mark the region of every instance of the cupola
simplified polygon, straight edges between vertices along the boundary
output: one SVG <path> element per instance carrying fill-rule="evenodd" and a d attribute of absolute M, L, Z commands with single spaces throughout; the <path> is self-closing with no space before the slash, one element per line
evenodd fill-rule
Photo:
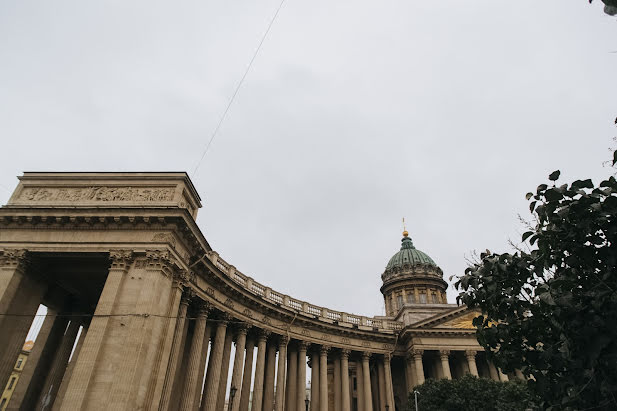
<path fill-rule="evenodd" d="M 381 277 L 383 282 L 381 290 L 385 300 L 386 314 L 394 317 L 405 304 L 446 304 L 446 294 L 447 284 L 443 279 L 443 273 L 432 258 L 421 250 L 416 249 L 407 231 L 404 231 L 400 250 L 390 258 Z"/>

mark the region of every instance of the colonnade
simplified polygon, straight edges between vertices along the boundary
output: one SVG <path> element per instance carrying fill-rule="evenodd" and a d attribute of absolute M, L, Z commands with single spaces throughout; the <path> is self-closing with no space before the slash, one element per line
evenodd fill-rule
<path fill-rule="evenodd" d="M 351 411 L 356 408 L 363 411 L 394 410 L 393 388 L 389 354 L 373 354 L 369 352 L 359 352 L 289 338 L 283 334 L 276 334 L 235 319 L 228 314 L 212 307 L 208 302 L 183 296 L 178 313 L 179 318 L 185 318 L 188 313 L 195 312 L 195 317 L 177 322 L 162 398 L 159 409 L 177 411 L 219 411 L 225 409 L 232 411 L 248 411 L 250 406 L 251 411 L 304 411 L 308 408 L 312 411 Z M 378 390 L 373 387 L 374 383 L 371 379 L 371 370 L 379 369 Z M 311 388 L 307 394 L 307 368 L 310 364 Z M 183 375 L 177 372 L 177 364 L 186 364 Z M 231 343 L 235 341 L 235 356 L 231 357 Z M 333 369 L 334 377 L 329 384 L 329 368 Z M 230 384 L 226 384 L 230 368 L 232 373 Z M 351 381 L 356 378 L 356 397 Z M 352 409 L 353 398 L 357 405 Z"/>
<path fill-rule="evenodd" d="M 414 386 L 424 383 L 427 377 L 425 374 L 425 368 L 435 370 L 434 378 L 438 378 L 453 379 L 453 374 L 451 364 L 457 351 L 453 350 L 440 350 L 436 351 L 437 355 L 429 356 L 425 356 L 425 350 L 419 349 L 413 349 L 406 357 L 406 363 L 405 372 L 408 390 L 410 393 Z M 466 350 L 460 353 L 464 354 L 465 359 L 463 364 L 458 364 L 462 369 L 463 374 L 468 373 L 479 378 L 480 375 L 476 357 L 479 351 L 473 350 Z M 484 360 L 484 368 L 488 370 L 488 377 L 496 381 L 508 381 L 509 377 L 505 374 L 490 361 Z M 516 377 L 520 379 L 525 379 L 520 371 L 516 370 Z"/>

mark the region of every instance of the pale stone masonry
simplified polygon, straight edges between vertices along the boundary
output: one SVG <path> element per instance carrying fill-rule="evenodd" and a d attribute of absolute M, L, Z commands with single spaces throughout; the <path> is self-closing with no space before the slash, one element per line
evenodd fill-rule
<path fill-rule="evenodd" d="M 226 404 L 234 411 L 288 411 L 340 411 L 379 411 L 403 409 L 409 392 L 428 378 L 459 378 L 466 373 L 502 381 L 523 376 L 520 372 L 508 376 L 489 362 L 477 342 L 471 321 L 478 313 L 447 303 L 442 271 L 431 257 L 416 248 L 405 231 L 401 248 L 388 262 L 382 276 L 386 316 L 367 317 L 328 309 L 282 294 L 239 271 L 214 252 L 195 222 L 202 200 L 185 172 L 170 173 L 24 173 L 8 203 L 0 209 L 0 335 L 0 386 L 5 386 L 40 303 L 47 307 L 48 313 L 7 409 L 95 410 L 222 411 Z M 311 381 L 310 394 L 305 390 L 307 373 Z"/>

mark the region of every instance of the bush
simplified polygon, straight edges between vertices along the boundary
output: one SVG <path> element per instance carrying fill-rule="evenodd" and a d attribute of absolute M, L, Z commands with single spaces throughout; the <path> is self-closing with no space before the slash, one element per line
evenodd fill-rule
<path fill-rule="evenodd" d="M 418 392 L 418 408 L 422 411 L 521 411 L 534 408 L 532 398 L 524 382 L 519 381 L 499 382 L 483 378 L 479 378 L 469 375 L 453 380 L 442 379 L 438 380 L 429 379 L 423 384 L 415 388 Z M 413 391 L 409 397 L 408 410 L 415 410 Z"/>

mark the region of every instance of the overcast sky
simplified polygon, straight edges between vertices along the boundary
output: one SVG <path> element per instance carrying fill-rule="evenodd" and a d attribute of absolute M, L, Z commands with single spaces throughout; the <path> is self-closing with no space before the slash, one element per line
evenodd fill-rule
<path fill-rule="evenodd" d="M 286 0 L 226 119 L 193 180 L 204 202 L 197 222 L 215 250 L 244 273 L 283 293 L 334 309 L 368 315 L 383 314 L 380 276 L 389 258 L 400 248 L 403 215 L 416 247 L 428 253 L 443 269 L 445 277 L 462 274 L 473 250 L 509 251 L 508 239 L 517 240 L 523 230 L 516 214 L 528 215 L 524 194 L 545 181 L 551 171 L 561 168 L 563 181 L 586 176 L 598 180 L 611 172 L 601 163 L 609 158 L 617 109 L 617 19 L 603 13 L 601 1 L 570 0 L 520 1 Z M 22 171 L 192 171 L 281 0 L 169 1 L 0 1 L 0 203 L 5 204 Z M 450 303 L 456 294 L 450 287 Z"/>

